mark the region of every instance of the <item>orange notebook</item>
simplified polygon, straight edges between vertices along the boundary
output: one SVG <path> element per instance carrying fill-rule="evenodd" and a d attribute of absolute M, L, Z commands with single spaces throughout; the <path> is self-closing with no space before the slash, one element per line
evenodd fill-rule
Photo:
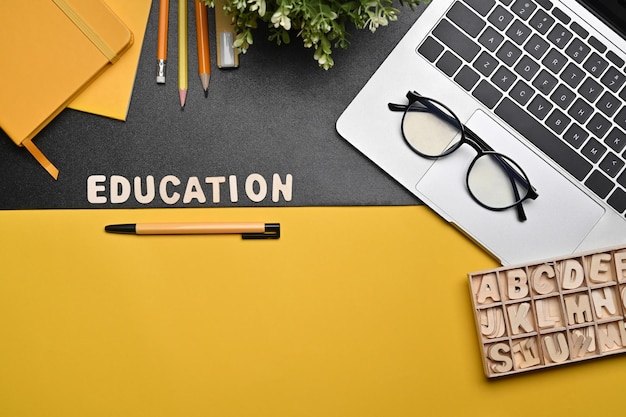
<path fill-rule="evenodd" d="M 57 115 L 95 78 L 118 59 L 121 54 L 129 48 L 133 40 L 133 34 L 102 0 L 30 0 L 26 1 L 0 1 L 0 48 L 3 58 L 0 67 L 0 126 L 17 145 L 24 146 L 56 180 L 59 171 L 35 146 L 32 139 Z"/>

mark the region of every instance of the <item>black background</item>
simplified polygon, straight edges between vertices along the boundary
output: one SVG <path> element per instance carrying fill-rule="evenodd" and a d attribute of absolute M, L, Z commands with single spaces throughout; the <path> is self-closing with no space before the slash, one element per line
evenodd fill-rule
<path fill-rule="evenodd" d="M 236 175 L 238 181 L 239 201 L 234 203 L 223 193 L 220 203 L 213 203 L 210 185 L 204 187 L 208 202 L 176 203 L 174 207 L 241 206 L 395 205 L 419 204 L 420 202 L 336 134 L 335 123 L 338 117 L 420 14 L 425 5 L 414 10 L 398 5 L 400 12 L 398 20 L 372 34 L 367 29 L 358 31 L 351 29 L 351 46 L 346 50 L 337 49 L 333 53 L 335 66 L 327 71 L 319 68 L 313 57 L 313 50 L 304 48 L 300 39 L 293 34 L 291 44 L 278 46 L 267 39 L 268 29 L 258 28 L 254 34 L 254 43 L 247 53 L 241 56 L 239 69 L 217 70 L 215 55 L 215 36 L 211 37 L 212 72 L 208 98 L 205 98 L 197 73 L 194 3 L 189 0 L 189 89 L 185 111 L 180 110 L 177 81 L 177 24 L 176 1 L 170 4 L 167 84 L 157 85 L 155 79 L 158 1 L 153 1 L 139 63 L 135 85 L 126 122 L 66 109 L 35 138 L 35 143 L 60 170 L 58 181 L 53 180 L 25 149 L 17 146 L 0 130 L 0 209 L 167 207 L 158 197 L 148 205 L 139 204 L 133 197 L 123 204 L 91 204 L 87 199 L 87 178 L 92 175 L 120 175 L 128 178 L 154 176 L 157 182 L 165 175 L 176 175 L 183 183 L 177 191 L 183 191 L 188 177 L 197 176 L 202 183 L 205 177 Z M 274 173 L 293 176 L 292 201 L 273 202 L 270 197 L 258 203 L 247 199 L 243 187 L 246 177 L 257 172 L 270 183 Z M 41 94 L 45 94 L 47 80 L 42 76 Z M 213 24 L 214 11 L 209 9 L 209 24 Z"/>

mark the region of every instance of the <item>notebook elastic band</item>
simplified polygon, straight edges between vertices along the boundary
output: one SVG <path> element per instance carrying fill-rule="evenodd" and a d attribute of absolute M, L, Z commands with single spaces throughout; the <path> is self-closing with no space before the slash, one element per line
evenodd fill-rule
<path fill-rule="evenodd" d="M 109 46 L 93 29 L 65 0 L 53 0 L 53 1 L 75 25 L 96 47 L 110 62 L 114 62 L 117 57 L 117 55 Z"/>

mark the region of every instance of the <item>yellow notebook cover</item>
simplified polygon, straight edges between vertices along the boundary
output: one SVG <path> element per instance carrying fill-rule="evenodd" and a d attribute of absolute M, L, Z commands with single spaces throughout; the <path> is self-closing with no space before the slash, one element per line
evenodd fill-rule
<path fill-rule="evenodd" d="M 31 140 L 95 78 L 118 58 L 133 43 L 133 34 L 117 15 L 101 0 L 30 0 L 0 2 L 0 49 L 3 53 L 3 63 L 0 67 L 0 79 L 3 84 L 0 90 L 0 126 L 16 144 L 26 147 L 55 179 L 59 171 L 40 153 Z"/>
<path fill-rule="evenodd" d="M 145 33 L 152 0 L 104 0 L 107 5 L 120 17 L 133 33 L 134 37 L 134 43 L 123 55 L 117 63 L 108 69 L 95 80 L 68 105 L 69 108 L 120 120 L 126 120 L 133 90 L 142 46 Z"/>

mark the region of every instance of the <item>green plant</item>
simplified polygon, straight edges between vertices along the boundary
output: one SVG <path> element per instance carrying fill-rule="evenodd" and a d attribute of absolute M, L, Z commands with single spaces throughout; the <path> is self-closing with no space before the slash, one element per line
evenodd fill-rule
<path fill-rule="evenodd" d="M 236 33 L 235 47 L 244 54 L 253 42 L 252 30 L 258 27 L 260 21 L 267 24 L 270 30 L 270 39 L 279 44 L 291 42 L 291 33 L 302 39 L 305 47 L 314 49 L 313 57 L 323 69 L 330 69 L 335 64 L 331 55 L 334 47 L 347 48 L 349 44 L 346 25 L 353 24 L 356 29 L 367 28 L 374 33 L 379 26 L 386 26 L 389 22 L 397 20 L 398 9 L 392 7 L 392 0 L 225 0 L 224 9 L 232 17 Z M 429 0 L 398 0 L 400 5 L 413 7 Z M 216 0 L 202 0 L 213 8 Z"/>

